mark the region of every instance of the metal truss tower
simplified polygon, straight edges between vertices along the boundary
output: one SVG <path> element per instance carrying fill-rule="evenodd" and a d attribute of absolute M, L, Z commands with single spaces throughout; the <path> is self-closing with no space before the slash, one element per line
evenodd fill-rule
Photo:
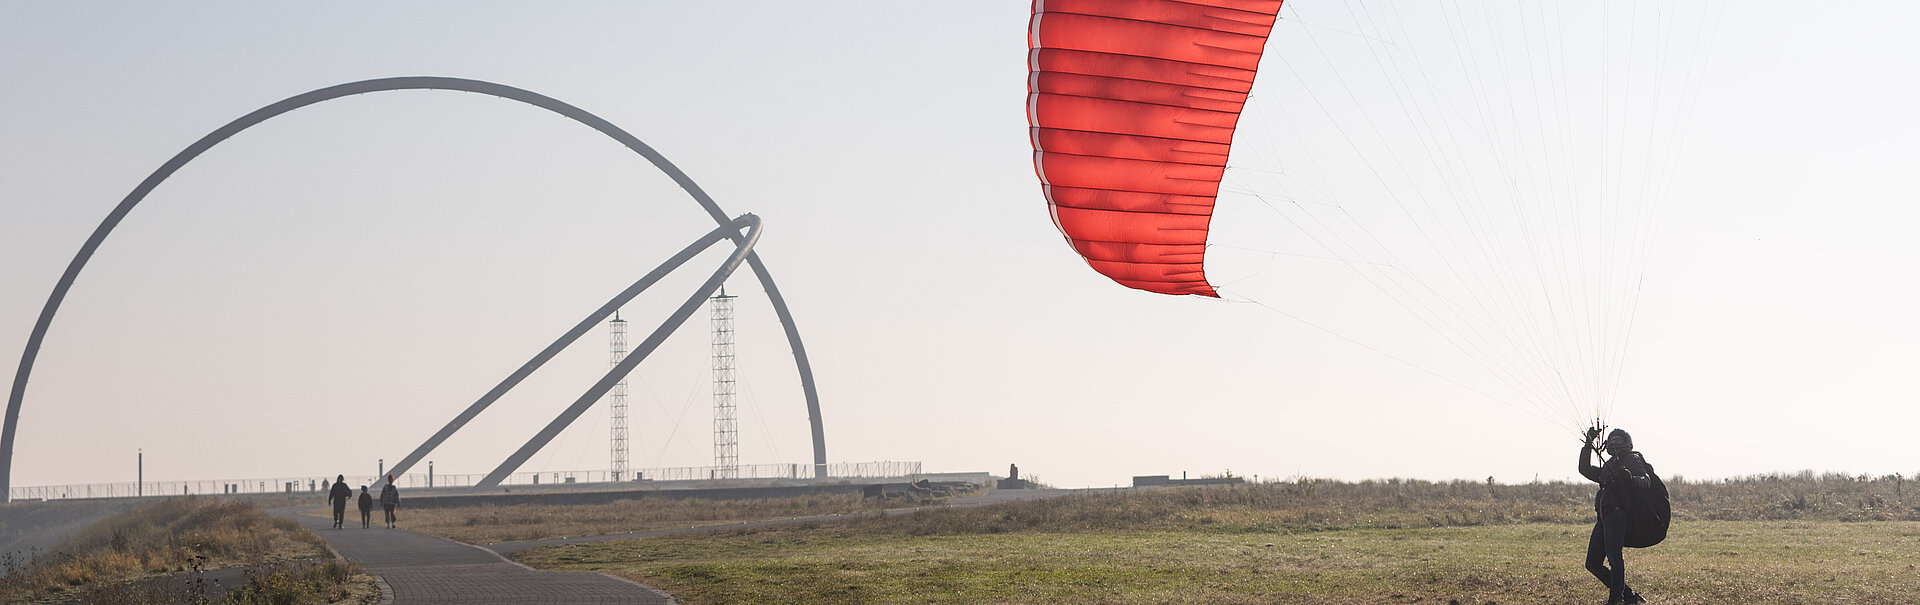
<path fill-rule="evenodd" d="M 620 481 L 626 478 L 629 468 L 628 445 L 628 379 L 623 376 L 611 389 L 608 396 L 610 420 L 610 472 L 613 481 Z M 611 354 L 610 359 L 612 366 L 617 367 L 625 359 L 627 350 L 626 335 L 626 323 L 616 311 L 609 324 Z"/>
<path fill-rule="evenodd" d="M 726 295 L 723 287 L 711 300 L 713 396 L 714 412 L 713 418 L 714 478 L 733 478 L 738 476 L 738 440 L 735 380 L 735 345 L 733 325 L 733 300 L 737 297 Z"/>

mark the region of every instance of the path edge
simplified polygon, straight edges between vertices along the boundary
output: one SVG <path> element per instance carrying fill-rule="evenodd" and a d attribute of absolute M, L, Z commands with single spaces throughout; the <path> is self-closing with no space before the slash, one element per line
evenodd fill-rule
<path fill-rule="evenodd" d="M 452 542 L 482 551 L 502 561 L 536 573 L 592 573 L 630 584 L 665 599 L 666 605 L 677 605 L 677 600 L 670 594 L 634 580 L 604 572 L 574 572 L 537 569 L 514 560 L 500 553 L 485 547 L 456 540 L 447 539 Z"/>
<path fill-rule="evenodd" d="M 381 598 L 377 605 L 393 605 L 395 598 L 395 593 L 382 575 L 366 572 L 373 579 L 376 587 L 380 592 Z M 345 557 L 322 536 L 322 544 L 333 558 L 339 562 L 352 564 L 351 560 Z M 301 511 L 319 507 L 294 505 L 266 510 L 271 515 L 277 510 L 285 510 L 297 515 Z M 279 518 L 286 518 L 277 515 L 273 515 Z"/>

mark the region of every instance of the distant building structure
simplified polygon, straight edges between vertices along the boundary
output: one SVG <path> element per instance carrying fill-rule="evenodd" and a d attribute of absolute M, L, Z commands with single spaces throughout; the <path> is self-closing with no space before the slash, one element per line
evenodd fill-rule
<path fill-rule="evenodd" d="M 1019 478 L 1019 470 L 1016 464 L 1010 464 L 1008 477 L 997 482 L 996 489 L 1028 489 L 1033 486 L 1027 481 Z"/>
<path fill-rule="evenodd" d="M 1133 477 L 1133 487 L 1185 486 L 1212 485 L 1232 485 L 1244 483 L 1244 478 L 1231 476 L 1215 477 L 1205 477 L 1193 479 L 1187 479 L 1183 473 L 1182 479 L 1172 479 L 1169 475 L 1139 476 Z"/>

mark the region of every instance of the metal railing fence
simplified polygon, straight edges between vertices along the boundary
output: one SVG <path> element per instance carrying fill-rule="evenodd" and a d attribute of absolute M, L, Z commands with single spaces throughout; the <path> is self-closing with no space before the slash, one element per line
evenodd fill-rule
<path fill-rule="evenodd" d="M 284 493 L 289 494 L 324 493 L 334 479 L 330 477 L 300 476 L 288 477 L 218 480 L 125 482 L 13 487 L 9 495 L 11 501 L 192 495 L 256 494 Z M 690 481 L 736 479 L 760 479 L 815 480 L 814 465 L 809 463 L 740 465 L 734 468 L 712 467 L 675 467 L 636 469 L 617 479 L 607 470 L 547 471 L 513 473 L 501 484 L 515 486 L 582 484 L 642 481 Z M 922 474 L 921 462 L 878 461 L 854 463 L 836 463 L 824 465 L 828 480 L 903 477 Z M 472 487 L 486 474 L 409 473 L 395 478 L 395 484 L 403 489 Z M 377 475 L 345 475 L 350 487 L 371 486 L 378 479 Z"/>

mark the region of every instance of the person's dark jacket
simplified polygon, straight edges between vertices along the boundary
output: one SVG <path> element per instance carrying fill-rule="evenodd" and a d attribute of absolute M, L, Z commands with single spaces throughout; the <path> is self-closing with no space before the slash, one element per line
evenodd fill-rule
<path fill-rule="evenodd" d="M 357 504 L 360 511 L 365 512 L 370 511 L 373 506 L 373 498 L 369 492 L 363 490 L 359 493 Z"/>
<path fill-rule="evenodd" d="M 342 481 L 338 481 L 330 488 L 328 501 L 335 509 L 344 509 L 347 504 L 353 497 L 353 490 Z"/>
<path fill-rule="evenodd" d="M 1602 466 L 1593 466 L 1590 454 L 1595 452 L 1589 444 L 1581 448 L 1579 468 L 1582 475 L 1600 485 L 1595 502 L 1596 510 L 1603 513 L 1608 507 L 1624 506 L 1630 490 L 1649 487 L 1650 483 L 1649 475 L 1653 470 L 1640 453 L 1635 451 L 1609 458 Z"/>
<path fill-rule="evenodd" d="M 395 507 L 399 502 L 399 497 L 397 487 L 389 483 L 383 487 L 380 497 L 380 502 L 383 507 Z"/>

